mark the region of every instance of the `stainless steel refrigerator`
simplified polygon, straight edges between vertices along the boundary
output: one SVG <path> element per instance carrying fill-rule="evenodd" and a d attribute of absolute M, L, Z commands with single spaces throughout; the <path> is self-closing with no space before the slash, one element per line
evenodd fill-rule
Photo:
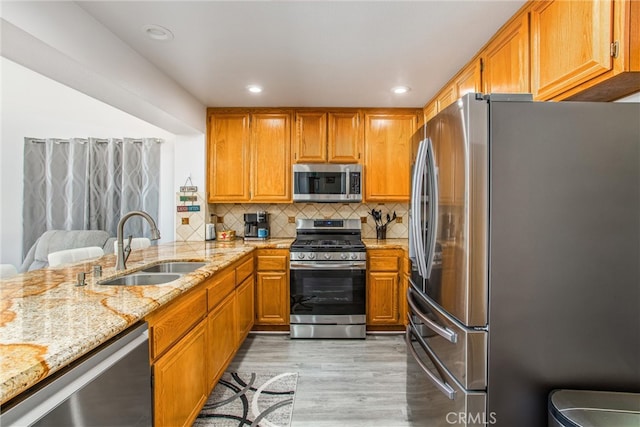
<path fill-rule="evenodd" d="M 519 427 L 546 425 L 548 393 L 558 388 L 640 392 L 640 105 L 627 103 L 533 102 L 530 95 L 492 95 L 468 94 L 429 121 L 423 134 L 417 134 L 410 211 L 410 250 L 412 273 L 408 296 L 410 324 L 407 329 L 408 366 L 407 371 L 408 418 L 415 426 L 489 425 Z"/>

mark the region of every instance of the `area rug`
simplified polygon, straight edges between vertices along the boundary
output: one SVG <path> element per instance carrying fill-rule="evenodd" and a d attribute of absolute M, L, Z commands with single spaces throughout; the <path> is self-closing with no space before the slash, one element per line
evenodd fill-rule
<path fill-rule="evenodd" d="M 277 427 L 290 427 L 294 398 L 297 383 L 298 373 L 269 374 L 225 372 L 212 392 L 193 425 L 197 427 L 240 427 L 244 426 Z"/>

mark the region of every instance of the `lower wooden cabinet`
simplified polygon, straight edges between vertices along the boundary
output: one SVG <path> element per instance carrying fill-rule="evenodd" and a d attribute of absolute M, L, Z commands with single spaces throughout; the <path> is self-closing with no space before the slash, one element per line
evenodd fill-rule
<path fill-rule="evenodd" d="M 238 342 L 241 343 L 247 336 L 254 324 L 255 310 L 254 298 L 255 294 L 254 289 L 254 276 L 253 274 L 243 282 L 236 290 L 237 313 L 238 325 L 237 329 L 238 337 Z"/>
<path fill-rule="evenodd" d="M 153 367 L 154 381 L 154 424 L 158 426 L 191 426 L 208 397 L 210 388 L 205 375 L 206 369 L 206 322 L 200 322 L 195 328 L 173 346 L 164 356 L 157 360 Z"/>
<path fill-rule="evenodd" d="M 401 294 L 401 284 L 400 279 L 402 250 L 396 249 L 376 249 L 368 251 L 367 292 L 367 325 L 369 330 L 377 326 L 400 326 L 405 324 L 401 316 L 404 298 Z"/>
<path fill-rule="evenodd" d="M 253 253 L 219 272 L 182 296 L 147 317 L 150 334 L 150 350 L 154 387 L 154 424 L 158 426 L 191 426 L 216 383 L 232 359 L 253 324 L 254 294 Z"/>
<path fill-rule="evenodd" d="M 289 254 L 289 250 L 269 249 L 258 249 L 256 255 L 257 268 L 256 277 L 256 305 L 255 309 L 256 313 L 255 325 L 288 326 L 290 306 L 289 297 L 289 271 L 288 266 Z"/>
<path fill-rule="evenodd" d="M 207 373 L 208 379 L 208 385 L 212 390 L 227 365 L 230 361 L 238 345 L 237 323 L 235 310 L 236 306 L 236 292 L 231 292 L 209 315 L 206 322 L 207 326 L 207 336 L 208 342 L 207 346 L 206 359 L 208 363 Z"/>
<path fill-rule="evenodd" d="M 399 274 L 396 272 L 369 272 L 368 277 L 368 287 L 367 304 L 368 306 L 367 319 L 367 325 L 395 325 L 400 322 L 399 305 Z"/>

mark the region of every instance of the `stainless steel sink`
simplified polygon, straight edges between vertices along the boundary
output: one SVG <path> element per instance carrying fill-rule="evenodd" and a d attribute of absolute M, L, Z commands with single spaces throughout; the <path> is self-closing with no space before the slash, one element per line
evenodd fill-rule
<path fill-rule="evenodd" d="M 140 270 L 144 272 L 165 273 L 189 273 L 208 264 L 205 262 L 181 261 L 171 261 L 160 263 Z"/>
<path fill-rule="evenodd" d="M 137 272 L 123 276 L 99 282 L 100 285 L 114 285 L 125 286 L 148 285 L 156 285 L 171 282 L 178 279 L 183 276 L 183 274 L 175 273 L 159 273 Z"/>

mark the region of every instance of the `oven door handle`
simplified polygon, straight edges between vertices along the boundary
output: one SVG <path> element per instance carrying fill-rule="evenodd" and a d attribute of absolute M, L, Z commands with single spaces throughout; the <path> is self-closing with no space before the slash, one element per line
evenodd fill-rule
<path fill-rule="evenodd" d="M 291 261 L 290 264 L 290 269 L 321 269 L 344 270 L 362 270 L 366 269 L 366 262 L 338 263 L 305 263 L 295 262 Z"/>

